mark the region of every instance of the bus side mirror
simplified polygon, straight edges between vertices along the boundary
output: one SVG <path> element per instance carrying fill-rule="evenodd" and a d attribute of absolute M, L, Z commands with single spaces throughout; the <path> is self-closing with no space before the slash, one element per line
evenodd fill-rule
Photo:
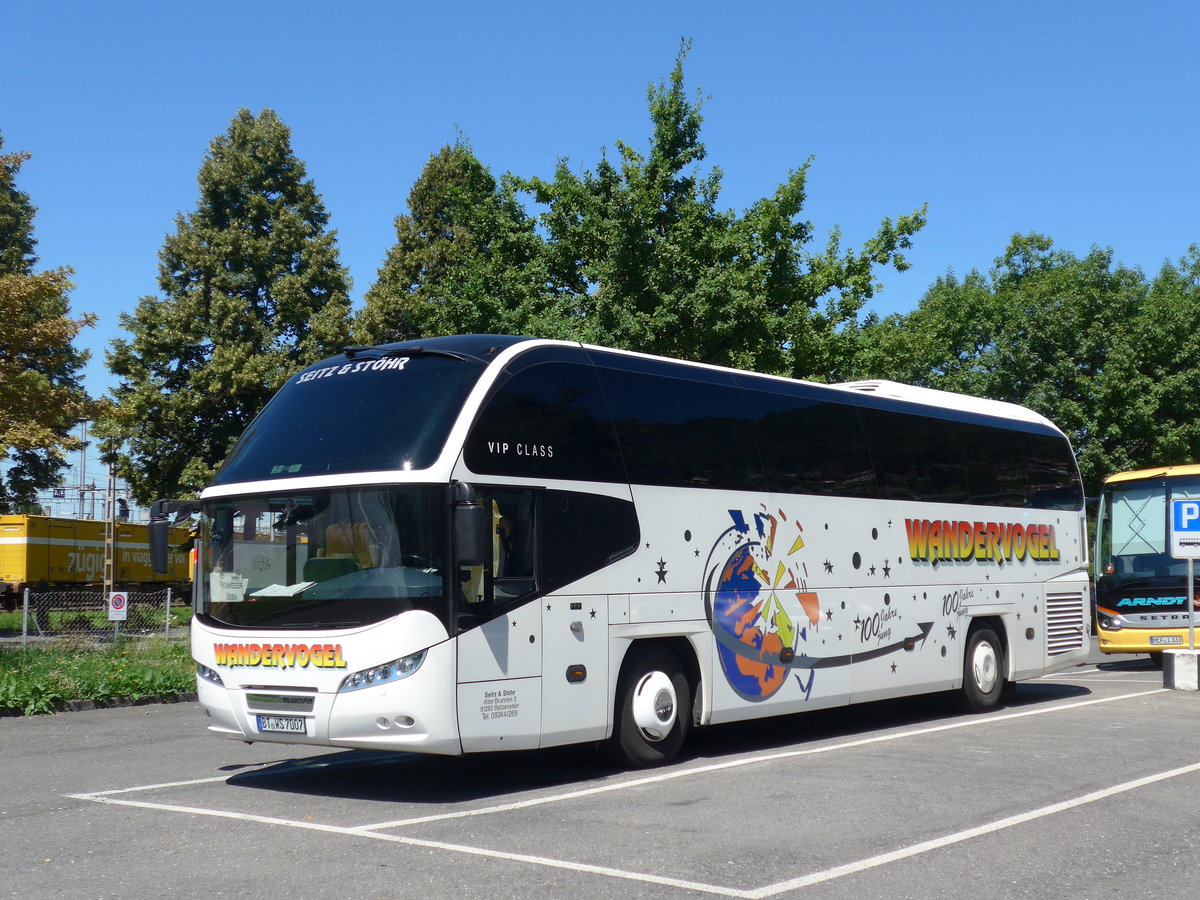
<path fill-rule="evenodd" d="M 155 501 L 151 506 L 148 533 L 151 566 L 154 573 L 160 575 L 168 574 L 169 567 L 169 530 L 171 523 L 168 516 L 175 512 L 180 517 L 191 515 L 195 510 L 197 504 L 193 501 L 185 501 L 160 499 Z"/>
<path fill-rule="evenodd" d="M 151 505 L 150 519 L 148 527 L 149 549 L 152 569 L 155 574 L 164 575 L 168 573 L 168 546 L 169 524 L 166 507 L 171 501 L 159 499 Z"/>
<path fill-rule="evenodd" d="M 474 490 L 471 485 L 459 482 L 454 485 L 454 534 L 456 563 L 458 567 L 482 566 L 491 556 L 491 549 L 487 537 L 488 516 L 486 510 L 476 499 Z"/>

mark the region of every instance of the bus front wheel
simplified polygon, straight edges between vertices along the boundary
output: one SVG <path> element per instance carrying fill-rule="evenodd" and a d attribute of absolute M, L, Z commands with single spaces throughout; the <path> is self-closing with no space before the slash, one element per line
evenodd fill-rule
<path fill-rule="evenodd" d="M 634 647 L 623 666 L 618 686 L 614 731 L 605 748 L 608 756 L 617 764 L 635 768 L 644 768 L 665 764 L 676 756 L 686 737 L 691 707 L 690 686 L 677 657 L 667 648 L 656 645 Z"/>
<path fill-rule="evenodd" d="M 1003 646 L 993 629 L 983 627 L 972 631 L 969 636 L 963 666 L 963 685 L 957 697 L 959 707 L 968 712 L 984 712 L 995 708 L 999 703 L 1004 682 Z"/>

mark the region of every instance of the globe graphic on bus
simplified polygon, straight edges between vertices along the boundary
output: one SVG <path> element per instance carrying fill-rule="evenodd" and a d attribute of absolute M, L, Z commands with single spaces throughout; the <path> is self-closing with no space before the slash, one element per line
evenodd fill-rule
<path fill-rule="evenodd" d="M 727 681 L 739 696 L 751 700 L 768 699 L 783 686 L 787 676 L 787 668 L 779 663 L 779 653 L 785 647 L 778 631 L 765 629 L 764 600 L 761 595 L 770 589 L 759 580 L 752 551 L 757 544 L 747 544 L 735 550 L 721 569 L 712 601 L 712 625 L 717 641 L 717 653 Z"/>

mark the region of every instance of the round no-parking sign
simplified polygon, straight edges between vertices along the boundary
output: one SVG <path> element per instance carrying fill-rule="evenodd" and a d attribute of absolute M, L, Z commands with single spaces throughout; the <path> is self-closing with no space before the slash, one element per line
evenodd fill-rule
<path fill-rule="evenodd" d="M 125 592 L 111 592 L 108 596 L 108 619 L 111 621 L 123 621 L 127 619 L 127 613 L 128 597 Z"/>

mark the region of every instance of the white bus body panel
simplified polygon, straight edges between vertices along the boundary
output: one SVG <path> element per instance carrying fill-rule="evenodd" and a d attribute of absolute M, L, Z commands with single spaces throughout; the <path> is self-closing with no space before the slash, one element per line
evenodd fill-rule
<path fill-rule="evenodd" d="M 643 537 L 636 555 L 618 565 L 633 570 L 632 580 L 613 566 L 611 583 L 635 583 L 628 602 L 629 621 L 640 626 L 643 637 L 682 635 L 699 621 L 711 624 L 712 664 L 704 674 L 706 695 L 702 721 L 720 723 L 961 687 L 965 646 L 972 620 L 997 619 L 1008 646 L 1005 676 L 1014 680 L 1076 665 L 1086 660 L 1085 612 L 1073 613 L 1070 639 L 1054 647 L 1048 595 L 1083 604 L 1086 587 L 1086 552 L 1082 515 L 1073 511 L 961 506 L 793 495 L 760 495 L 633 486 Z M 1053 536 L 1055 558 L 1039 559 L 982 543 L 954 561 L 923 557 L 909 530 L 948 520 L 987 532 L 988 525 Z M 796 656 L 786 667 L 762 662 L 758 650 L 791 648 Z"/>

